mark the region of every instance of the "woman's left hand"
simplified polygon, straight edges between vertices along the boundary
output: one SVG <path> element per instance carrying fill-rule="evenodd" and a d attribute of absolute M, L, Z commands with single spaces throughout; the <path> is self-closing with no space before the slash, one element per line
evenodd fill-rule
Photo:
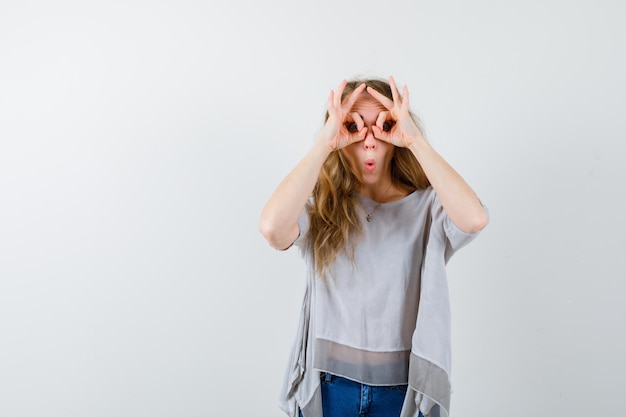
<path fill-rule="evenodd" d="M 375 138 L 392 144 L 399 147 L 408 147 L 418 138 L 422 136 L 420 129 L 410 115 L 409 110 L 409 94 L 406 85 L 403 88 L 403 96 L 401 96 L 393 78 L 389 76 L 389 82 L 392 92 L 393 101 L 371 87 L 367 87 L 367 92 L 384 106 L 388 110 L 380 112 L 375 125 L 371 127 Z"/>

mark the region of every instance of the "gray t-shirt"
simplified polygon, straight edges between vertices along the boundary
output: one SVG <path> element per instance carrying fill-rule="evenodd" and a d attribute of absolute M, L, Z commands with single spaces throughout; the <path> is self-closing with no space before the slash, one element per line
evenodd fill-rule
<path fill-rule="evenodd" d="M 315 277 L 315 267 L 308 237 L 309 219 L 305 209 L 299 218 L 300 235 L 294 244 L 299 247 L 307 266 L 307 288 L 299 332 L 285 384 L 286 393 L 282 408 L 290 415 L 293 409 L 288 400 L 292 394 L 306 416 L 316 416 L 320 405 L 318 387 L 314 374 L 324 371 L 370 385 L 395 385 L 411 383 L 409 364 L 415 355 L 415 332 L 420 302 L 421 281 L 425 268 L 431 270 L 429 279 L 446 280 L 443 266 L 452 254 L 473 239 L 474 235 L 464 233 L 448 218 L 433 189 L 418 190 L 399 200 L 378 205 L 375 201 L 359 195 L 363 217 L 363 233 L 354 244 L 354 260 L 344 254 L 339 255 L 326 277 Z M 447 351 L 439 358 L 432 358 L 432 362 L 448 372 Z M 441 242 L 435 251 L 427 256 L 427 246 L 432 252 L 435 242 Z M 423 264 L 430 258 L 441 266 Z M 372 216 L 370 223 L 364 220 L 369 212 Z"/>
<path fill-rule="evenodd" d="M 407 383 L 408 359 L 411 347 L 411 340 L 416 321 L 419 299 L 420 272 L 425 242 L 425 223 L 428 217 L 430 202 L 428 190 L 416 191 L 401 199 L 381 205 L 363 196 L 359 196 L 364 220 L 367 213 L 373 212 L 371 222 L 363 221 L 363 233 L 355 245 L 354 262 L 345 254 L 339 255 L 330 274 L 314 281 L 315 286 L 316 302 L 313 309 L 316 317 L 314 368 L 371 385 L 395 385 Z"/>

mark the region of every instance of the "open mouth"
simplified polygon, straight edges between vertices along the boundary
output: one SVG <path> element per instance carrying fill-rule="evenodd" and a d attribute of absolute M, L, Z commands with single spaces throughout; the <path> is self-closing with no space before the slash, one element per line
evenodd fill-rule
<path fill-rule="evenodd" d="M 376 167 L 376 163 L 374 159 L 370 159 L 366 160 L 364 165 L 366 170 L 369 172 L 370 172 L 374 171 Z"/>

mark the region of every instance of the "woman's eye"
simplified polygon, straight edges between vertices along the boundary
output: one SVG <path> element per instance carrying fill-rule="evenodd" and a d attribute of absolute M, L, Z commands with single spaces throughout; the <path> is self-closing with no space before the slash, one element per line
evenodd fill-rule
<path fill-rule="evenodd" d="M 383 128 L 381 129 L 385 132 L 386 132 L 390 131 L 393 126 L 393 122 L 392 121 L 388 121 L 383 123 Z"/>
<path fill-rule="evenodd" d="M 347 123 L 346 126 L 347 130 L 351 133 L 355 133 L 358 132 L 358 127 L 356 123 L 352 122 L 353 123 Z"/>

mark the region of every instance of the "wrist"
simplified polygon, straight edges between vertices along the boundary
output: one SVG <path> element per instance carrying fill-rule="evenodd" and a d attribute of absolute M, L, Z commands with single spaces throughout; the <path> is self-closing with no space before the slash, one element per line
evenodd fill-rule
<path fill-rule="evenodd" d="M 432 150 L 432 146 L 428 142 L 421 134 L 420 134 L 413 138 L 411 143 L 408 147 L 415 155 L 416 157 L 421 154 L 428 150 Z"/>
<path fill-rule="evenodd" d="M 331 153 L 335 150 L 332 144 L 332 141 L 327 138 L 322 132 L 314 142 L 313 146 L 311 150 L 317 154 L 325 158 Z"/>

